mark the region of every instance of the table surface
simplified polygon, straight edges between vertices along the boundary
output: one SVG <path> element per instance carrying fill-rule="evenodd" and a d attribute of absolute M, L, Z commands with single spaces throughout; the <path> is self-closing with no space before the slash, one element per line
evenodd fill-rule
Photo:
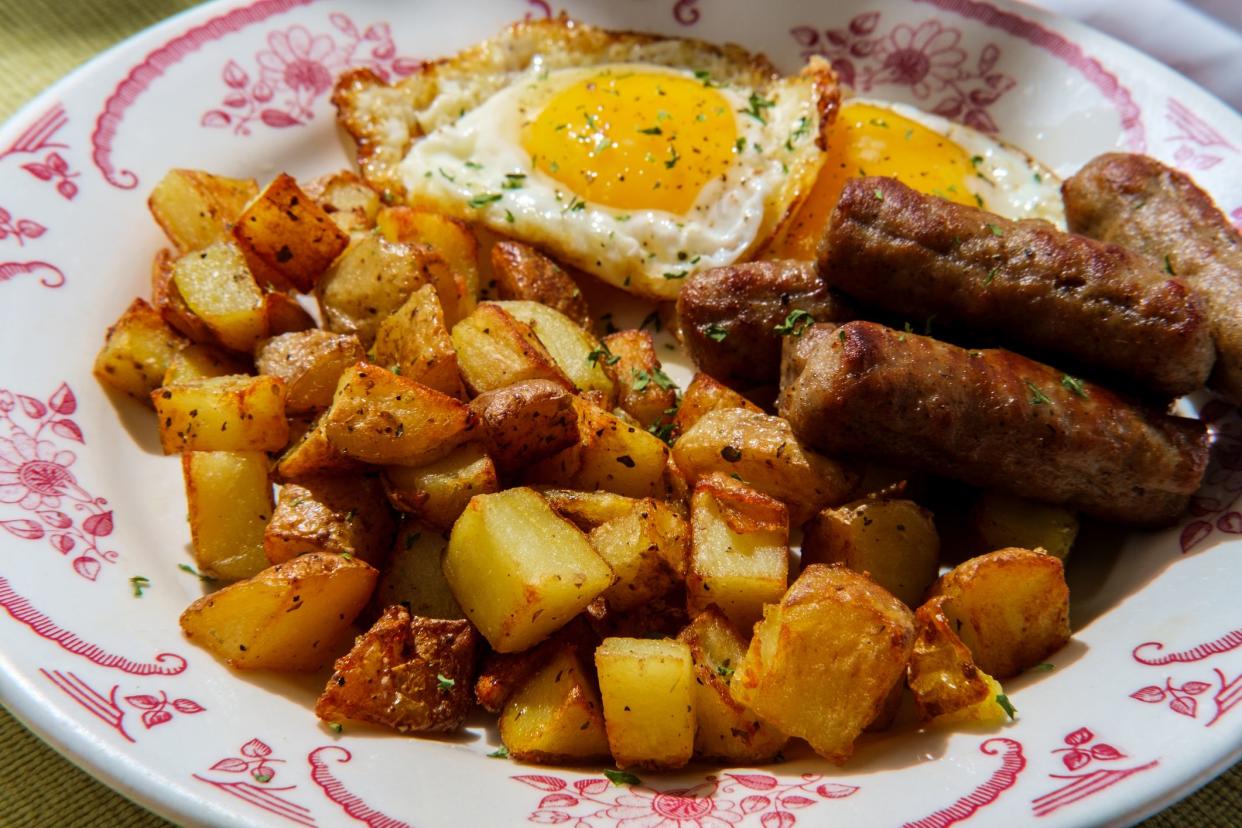
<path fill-rule="evenodd" d="M 196 0 L 63 0 L 57 3 L 31 3 L 26 0 L 0 0 L 0 75 L 0 123 L 34 95 L 101 50 L 173 14 L 196 5 Z M 52 825 L 150 827 L 170 825 L 166 821 L 121 797 L 55 753 L 0 707 L 0 824 L 17 828 Z M 1242 763 L 1189 798 L 1144 822 L 1144 828 L 1237 824 L 1242 810 Z"/>

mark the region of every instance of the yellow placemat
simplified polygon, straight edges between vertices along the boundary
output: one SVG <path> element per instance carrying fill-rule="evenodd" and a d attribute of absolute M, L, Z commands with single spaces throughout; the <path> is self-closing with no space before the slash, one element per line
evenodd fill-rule
<path fill-rule="evenodd" d="M 192 0 L 61 0 L 55 3 L 24 0 L 0 0 L 0 123 L 41 90 L 108 46 L 169 16 L 198 4 Z M 60 757 L 0 708 L 0 827 L 9 828 L 136 826 L 156 828 L 170 824 L 124 799 Z M 1222 826 L 1242 824 L 1242 765 L 1237 766 L 1193 796 L 1145 822 L 1143 828 L 1170 828 L 1174 826 Z"/>

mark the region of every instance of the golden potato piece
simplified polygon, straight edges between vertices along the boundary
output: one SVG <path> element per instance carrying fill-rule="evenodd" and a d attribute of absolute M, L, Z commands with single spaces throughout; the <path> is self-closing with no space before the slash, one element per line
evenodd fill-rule
<path fill-rule="evenodd" d="M 458 730 L 472 706 L 472 683 L 479 636 L 467 621 L 413 617 L 405 607 L 391 606 L 367 632 L 357 638 L 351 651 L 336 661 L 333 674 L 316 704 L 315 713 L 322 721 L 337 722 L 346 719 L 365 721 L 405 732 L 446 732 Z"/>
<path fill-rule="evenodd" d="M 269 565 L 263 551 L 265 528 L 273 515 L 272 488 L 268 475 L 268 459 L 266 453 L 255 451 L 193 451 L 182 454 L 182 462 L 194 559 L 199 571 L 208 576 L 232 580 L 251 577 Z"/>
<path fill-rule="evenodd" d="M 576 525 L 585 532 L 589 532 L 601 524 L 628 515 L 640 500 L 604 491 L 582 492 L 564 489 L 546 488 L 540 491 L 553 510 Z"/>
<path fill-rule="evenodd" d="M 150 211 L 169 239 L 183 252 L 201 249 L 215 242 L 228 239 L 232 225 L 245 207 L 258 193 L 258 184 L 252 179 L 232 179 L 195 170 L 173 169 L 168 172 L 152 191 L 148 201 Z"/>
<path fill-rule="evenodd" d="M 317 327 L 316 320 L 302 306 L 293 295 L 278 291 L 269 291 L 264 294 L 264 311 L 269 336 L 278 336 L 282 334 L 309 330 Z"/>
<path fill-rule="evenodd" d="M 305 478 L 282 486 L 275 510 L 263 536 L 263 544 L 267 560 L 275 565 L 312 551 L 353 555 L 375 566 L 380 565 L 389 551 L 395 530 L 395 520 L 385 498 L 381 484 L 375 476 L 352 475 L 347 476 Z"/>
<path fill-rule="evenodd" d="M 635 502 L 627 513 L 602 523 L 589 532 L 589 540 L 596 551 L 612 569 L 617 580 L 602 596 L 611 610 L 624 611 L 665 595 L 683 580 L 687 566 L 689 530 L 683 518 L 670 507 L 654 499 L 648 498 Z"/>
<path fill-rule="evenodd" d="M 719 382 L 705 373 L 700 372 L 695 374 L 682 397 L 681 403 L 674 418 L 675 433 L 680 434 L 690 429 L 702 416 L 710 411 L 728 408 L 739 408 L 756 413 L 763 413 L 761 409 L 738 392 Z"/>
<path fill-rule="evenodd" d="M 350 237 L 336 225 L 316 202 L 304 193 L 292 177 L 282 172 L 245 208 L 232 228 L 233 236 L 244 254 L 256 279 L 278 289 L 292 287 L 303 293 L 311 291 L 324 272 L 348 245 Z"/>
<path fill-rule="evenodd" d="M 448 265 L 435 285 L 449 326 L 464 318 L 474 310 L 479 291 L 479 265 L 478 242 L 472 229 L 464 222 L 437 213 L 419 210 L 403 206 L 382 208 L 377 218 L 378 230 L 390 241 L 425 245 L 437 253 Z"/>
<path fill-rule="evenodd" d="M 981 553 L 1009 547 L 1029 549 L 1042 549 L 1049 554 L 1063 560 L 1068 556 L 1078 532 L 1079 524 L 1075 513 L 1063 507 L 1032 502 L 999 493 L 985 492 L 973 504 L 968 519 L 977 553 Z"/>
<path fill-rule="evenodd" d="M 944 597 L 930 599 L 916 611 L 916 637 L 908 668 L 908 684 L 924 718 L 934 718 L 973 707 L 989 699 L 992 694 L 988 681 L 990 677 L 976 666 L 970 651 L 961 641 L 944 611 Z"/>
<path fill-rule="evenodd" d="M 451 527 L 474 495 L 497 492 L 500 486 L 495 464 L 478 443 L 466 443 L 447 456 L 428 465 L 415 467 L 387 466 L 383 474 L 384 490 L 394 507 L 410 514 L 429 525 L 446 530 Z"/>
<path fill-rule="evenodd" d="M 486 656 L 476 681 L 475 690 L 476 701 L 485 711 L 500 714 L 509 698 L 540 670 L 550 662 L 553 657 L 568 647 L 582 653 L 592 653 L 600 641 L 582 616 L 578 617 L 533 648 L 513 653 L 490 653 Z"/>
<path fill-rule="evenodd" d="M 283 671 L 313 671 L 327 664 L 350 633 L 350 625 L 367 603 L 378 575 L 375 569 L 361 560 L 333 554 L 312 553 L 272 567 L 195 601 L 181 614 L 180 623 L 185 636 L 239 670 L 264 669 Z"/>
<path fill-rule="evenodd" d="M 491 256 L 492 270 L 497 282 L 498 295 L 502 299 L 527 300 L 542 303 L 560 312 L 584 329 L 590 329 L 591 318 L 586 299 L 569 273 L 554 261 L 534 248 L 513 240 L 500 240 L 492 247 Z"/>
<path fill-rule="evenodd" d="M 618 392 L 618 406 L 654 434 L 663 426 L 666 432 L 671 431 L 672 418 L 677 408 L 677 387 L 663 371 L 655 350 L 654 341 L 648 332 L 636 330 L 625 330 L 606 336 L 603 342 L 607 349 L 617 360 L 609 365 L 609 360 L 602 360 L 605 372 L 613 379 Z"/>
<path fill-rule="evenodd" d="M 470 403 L 470 407 L 477 417 L 479 437 L 502 474 L 511 475 L 578 442 L 577 412 L 574 408 L 572 393 L 559 383 L 538 379 L 528 380 L 481 394 Z"/>
<path fill-rule="evenodd" d="M 172 263 L 172 278 L 179 294 L 191 312 L 201 320 L 221 344 L 235 351 L 250 352 L 258 340 L 266 336 L 268 332 L 263 294 L 250 271 L 240 249 L 232 242 L 217 242 L 203 249 L 185 254 Z"/>
<path fill-rule="evenodd" d="M 183 336 L 187 337 L 191 342 L 214 346 L 220 345 L 215 335 L 205 322 L 192 312 L 181 295 L 173 279 L 173 265 L 179 256 L 168 249 L 160 249 L 153 259 L 151 275 L 151 302 L 169 326 Z"/>
<path fill-rule="evenodd" d="M 189 343 L 166 325 L 160 314 L 141 298 L 134 300 L 114 325 L 109 327 L 104 345 L 95 358 L 93 373 L 99 381 L 151 405 L 151 393 L 158 388 L 178 352 Z"/>
<path fill-rule="evenodd" d="M 695 734 L 695 679 L 690 647 L 679 641 L 613 637 L 605 639 L 595 651 L 595 656 L 609 747 L 618 767 L 637 767 L 657 770 L 683 767 L 693 755 Z"/>
<path fill-rule="evenodd" d="M 178 351 L 172 358 L 164 375 L 162 385 L 171 385 L 230 375 L 244 375 L 250 371 L 251 367 L 243 357 L 208 345 L 190 344 Z M 145 401 L 150 399 L 148 394 Z"/>
<path fill-rule="evenodd" d="M 279 377 L 286 382 L 286 411 L 292 415 L 311 413 L 329 407 L 341 375 L 348 368 L 364 359 L 364 351 L 356 337 L 348 334 L 335 334 L 317 329 L 278 335 L 261 343 L 255 353 L 255 364 L 260 374 Z"/>
<path fill-rule="evenodd" d="M 499 719 L 500 738 L 510 757 L 519 761 L 553 764 L 571 764 L 607 758 L 609 749 L 601 701 L 589 671 L 575 647 L 562 643 L 550 656 L 550 660 L 509 697 Z"/>
<path fill-rule="evenodd" d="M 376 218 L 381 206 L 379 194 L 367 184 L 352 170 L 341 170 L 315 179 L 303 185 L 303 190 L 313 198 L 338 227 L 345 233 L 364 232 L 376 227 Z"/>
<path fill-rule="evenodd" d="M 375 603 L 381 608 L 399 604 L 405 606 L 414 615 L 428 618 L 465 619 L 465 615 L 453 596 L 443 572 L 441 561 L 448 544 L 448 536 L 412 520 L 406 520 L 401 526 L 387 564 L 383 569 L 375 595 Z"/>
<path fill-rule="evenodd" d="M 1061 560 L 1047 554 L 1018 548 L 1008 548 L 970 559 L 940 578 L 930 591 L 929 598 L 944 596 L 943 607 L 961 640 L 969 649 L 979 668 L 999 680 L 1013 676 L 1043 661 L 1069 641 L 1069 593 Z"/>
<path fill-rule="evenodd" d="M 446 394 L 460 398 L 464 397 L 464 390 L 451 337 L 446 326 L 444 314 L 432 285 L 424 285 L 412 293 L 403 305 L 394 311 L 379 325 L 374 344 L 374 361 L 403 376 Z"/>
<path fill-rule="evenodd" d="M 527 487 L 476 496 L 454 526 L 443 562 L 444 573 L 460 606 L 497 652 L 514 652 L 532 646 L 573 618 L 613 582 L 613 573 L 577 528 L 554 513 L 541 496 Z"/>
<path fill-rule="evenodd" d="M 564 314 L 553 308 L 538 302 L 518 300 L 507 300 L 494 303 L 518 321 L 527 325 L 577 389 L 582 392 L 598 392 L 604 395 L 607 404 L 602 407 L 611 408 L 616 395 L 614 383 L 604 370 L 603 364 L 611 359 L 599 340 Z"/>
<path fill-rule="evenodd" d="M 223 376 L 160 387 L 150 394 L 159 423 L 161 445 L 165 454 L 193 451 L 274 451 L 282 449 L 289 440 L 289 427 L 284 408 L 285 388 L 282 380 L 271 377 Z"/>
<path fill-rule="evenodd" d="M 757 626 L 745 658 L 729 685 L 736 698 L 770 725 L 787 734 L 807 740 L 818 754 L 838 764 L 849 758 L 856 738 L 882 709 L 891 689 L 906 671 L 914 640 L 914 616 L 907 607 L 864 576 L 844 567 L 814 564 L 806 568 L 778 604 L 765 607 L 763 620 Z"/>
<path fill-rule="evenodd" d="M 321 412 L 302 435 L 295 440 L 276 461 L 275 474 L 278 479 L 289 481 L 317 475 L 333 475 L 348 474 L 362 471 L 365 467 L 362 461 L 346 456 L 329 441 L 326 434 L 326 412 Z"/>
<path fill-rule="evenodd" d="M 451 336 L 461 374 L 471 392 L 477 395 L 528 380 L 548 380 L 572 392 L 576 387 L 528 325 L 519 321 L 495 302 L 481 303 L 469 316 L 452 327 Z"/>

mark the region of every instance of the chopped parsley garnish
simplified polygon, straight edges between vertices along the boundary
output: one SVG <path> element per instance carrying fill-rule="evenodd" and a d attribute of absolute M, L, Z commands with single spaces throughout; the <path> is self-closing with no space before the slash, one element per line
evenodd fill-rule
<path fill-rule="evenodd" d="M 882 128 L 888 128 L 887 122 L 881 119 L 877 118 L 871 118 L 870 123 L 875 126 Z"/>
<path fill-rule="evenodd" d="M 487 755 L 488 758 L 509 758 L 509 749 L 503 745 Z"/>
<path fill-rule="evenodd" d="M 641 785 L 641 779 L 630 772 L 617 770 L 605 769 L 603 772 L 604 776 L 615 785 L 619 786 L 624 785 Z"/>
<path fill-rule="evenodd" d="M 736 670 L 730 664 L 730 659 L 725 659 L 722 663 L 716 666 L 716 671 L 717 675 L 725 679 L 726 682 L 730 680 Z"/>
<path fill-rule="evenodd" d="M 880 202 L 884 201 L 884 194 L 882 190 L 877 187 L 873 192 L 876 197 Z"/>
<path fill-rule="evenodd" d="M 442 167 L 437 169 L 441 176 L 451 183 L 455 183 L 455 178 L 444 170 Z"/>
<path fill-rule="evenodd" d="M 632 370 L 633 382 L 632 386 L 634 391 L 641 392 L 647 388 L 651 381 L 651 376 L 645 371 L 636 368 Z"/>
<path fill-rule="evenodd" d="M 790 312 L 785 321 L 772 329 L 781 336 L 790 336 L 799 337 L 814 320 L 809 312 L 801 309 L 797 309 Z"/>
<path fill-rule="evenodd" d="M 503 190 L 514 190 L 522 188 L 524 181 L 527 176 L 523 173 L 507 173 L 504 181 L 501 186 Z"/>
<path fill-rule="evenodd" d="M 586 205 L 585 201 L 578 198 L 574 197 L 566 208 L 561 212 L 574 212 L 583 210 Z"/>
<path fill-rule="evenodd" d="M 1046 661 L 1035 666 L 1030 669 L 1031 672 L 1050 672 L 1054 669 L 1054 665 Z"/>
<path fill-rule="evenodd" d="M 983 285 L 990 285 L 1000 268 L 998 266 L 992 268 L 987 275 L 984 281 Z"/>
<path fill-rule="evenodd" d="M 612 217 L 619 222 L 625 222 L 630 220 L 631 216 L 630 214 L 617 214 Z"/>
<path fill-rule="evenodd" d="M 473 170 L 479 170 L 483 169 L 483 165 L 473 161 L 466 161 L 464 165 L 466 167 Z"/>
<path fill-rule="evenodd" d="M 742 456 L 742 451 L 734 446 L 726 445 L 720 451 L 721 457 L 728 462 L 735 463 L 741 460 Z"/>
<path fill-rule="evenodd" d="M 753 91 L 748 98 L 749 108 L 738 111 L 753 118 L 766 126 L 767 122 L 763 114 L 762 110 L 774 107 L 776 102 L 761 97 Z"/>
<path fill-rule="evenodd" d="M 1051 404 L 1051 399 L 1044 394 L 1036 385 L 1029 380 L 1024 380 L 1025 384 L 1031 392 L 1031 404 L 1036 405 Z"/>
<path fill-rule="evenodd" d="M 984 160 L 983 156 L 978 155 L 974 155 L 971 159 L 972 165 L 977 168 Z"/>
<path fill-rule="evenodd" d="M 681 270 L 677 271 L 663 272 L 663 278 L 671 280 L 685 278 L 689 272 L 688 270 Z"/>
<path fill-rule="evenodd" d="M 666 443 L 671 445 L 672 441 L 672 434 L 674 427 L 674 423 L 657 423 L 648 427 L 647 431 Z"/>
<path fill-rule="evenodd" d="M 708 325 L 705 329 L 705 335 L 714 341 L 719 342 L 723 341 L 728 335 L 728 331 L 718 324 L 713 322 Z"/>
<path fill-rule="evenodd" d="M 846 335 L 843 329 L 838 329 L 838 338 L 843 345 L 846 341 Z"/>
<path fill-rule="evenodd" d="M 793 151 L 793 143 L 804 137 L 809 133 L 810 125 L 810 119 L 804 116 L 799 119 L 798 124 L 785 143 L 786 150 Z"/>
<path fill-rule="evenodd" d="M 667 169 L 671 169 L 675 167 L 680 158 L 679 154 L 678 154 L 674 145 L 670 143 L 669 148 L 670 158 L 664 161 L 664 165 Z"/>
<path fill-rule="evenodd" d="M 325 725 L 335 733 L 340 734 L 343 730 L 343 726 L 338 722 L 329 722 Z"/>
<path fill-rule="evenodd" d="M 1016 710 L 1013 706 L 1008 698 L 1005 694 L 998 694 L 996 697 L 996 702 L 1005 712 L 1011 720 L 1016 719 Z"/>
<path fill-rule="evenodd" d="M 676 387 L 673 382 L 661 369 L 657 368 L 651 372 L 651 378 L 662 390 L 669 390 Z"/>
<path fill-rule="evenodd" d="M 694 70 L 694 77 L 702 82 L 705 87 L 711 88 L 715 88 L 719 86 L 719 84 L 712 80 L 709 72 L 705 70 Z"/>
<path fill-rule="evenodd" d="M 1170 257 L 1167 253 L 1164 257 L 1164 269 L 1167 274 L 1175 276 L 1176 274 L 1172 265 Z"/>
<path fill-rule="evenodd" d="M 505 212 L 505 218 L 506 222 L 511 223 L 515 223 L 515 218 L 513 214 L 510 210 L 506 209 Z"/>
<path fill-rule="evenodd" d="M 255 773 L 253 777 L 256 781 L 262 784 L 269 782 L 273 778 L 272 774 L 266 773 Z"/>
<path fill-rule="evenodd" d="M 591 351 L 587 357 L 588 363 L 597 364 L 602 360 L 605 365 L 614 365 L 620 361 L 620 356 L 612 353 L 606 343 L 601 343 L 600 346 Z"/>
<path fill-rule="evenodd" d="M 1003 235 L 1002 229 L 997 225 L 989 223 L 987 226 L 993 235 L 999 237 Z"/>
<path fill-rule="evenodd" d="M 149 588 L 151 584 L 150 580 L 143 576 L 135 576 L 128 579 L 132 588 L 134 597 L 142 597 L 144 589 Z"/>
<path fill-rule="evenodd" d="M 496 202 L 502 199 L 503 195 L 499 193 L 489 193 L 476 196 L 468 200 L 468 205 L 473 208 L 480 208 L 488 204 Z"/>
<path fill-rule="evenodd" d="M 740 154 L 745 148 L 746 140 L 744 137 L 739 137 L 735 144 L 735 151 Z"/>
<path fill-rule="evenodd" d="M 637 130 L 642 134 L 651 135 L 663 135 L 662 129 L 658 126 Z"/>
<path fill-rule="evenodd" d="M 1065 373 L 1061 379 L 1061 385 L 1076 395 L 1087 399 L 1088 394 L 1081 380 Z"/>
<path fill-rule="evenodd" d="M 437 673 L 436 677 L 438 690 L 442 693 L 448 693 L 454 688 L 456 683 L 455 679 L 445 677 L 443 674 Z"/>
<path fill-rule="evenodd" d="M 200 573 L 191 566 L 183 563 L 184 564 L 178 564 L 178 568 L 196 577 L 205 582 L 214 582 L 216 578 Z"/>

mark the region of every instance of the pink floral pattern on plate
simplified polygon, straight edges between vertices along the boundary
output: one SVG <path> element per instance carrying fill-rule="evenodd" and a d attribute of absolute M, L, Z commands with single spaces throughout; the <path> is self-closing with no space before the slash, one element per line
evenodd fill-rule
<path fill-rule="evenodd" d="M 1174 160 L 1178 166 L 1191 171 L 1200 171 L 1210 169 L 1224 160 L 1224 155 L 1238 153 L 1237 149 L 1214 128 L 1181 102 L 1172 98 L 1167 101 L 1166 119 L 1175 131 L 1165 140 L 1178 145 L 1174 152 Z"/>
<path fill-rule="evenodd" d="M 297 784 L 278 786 L 270 785 L 277 773 L 273 765 L 285 761 L 273 757 L 272 747 L 260 739 L 252 738 L 239 748 L 240 756 L 225 757 L 217 761 L 206 772 L 230 775 L 216 778 L 195 773 L 191 777 L 231 796 L 250 806 L 282 818 L 298 825 L 312 827 L 317 825 L 310 809 L 290 799 L 286 792 L 297 790 Z M 237 779 L 236 774 L 244 774 L 245 778 Z"/>
<path fill-rule="evenodd" d="M 80 173 L 72 171 L 68 162 L 57 150 L 67 149 L 68 145 L 57 141 L 55 136 L 69 121 L 63 106 L 58 103 L 36 119 L 0 156 L 0 160 L 15 156 L 35 156 L 37 160 L 32 160 L 22 164 L 21 168 L 38 180 L 53 183 L 59 195 L 68 200 L 74 199 L 78 192 L 78 184 L 73 181 Z"/>
<path fill-rule="evenodd" d="M 1046 816 L 1059 809 L 1087 798 L 1137 773 L 1153 768 L 1158 764 L 1158 759 L 1143 764 L 1125 768 L 1107 767 L 1071 774 L 1049 774 L 1049 779 L 1065 780 L 1059 787 L 1032 800 L 1032 812 L 1038 817 Z M 1052 754 L 1057 755 L 1068 770 L 1072 772 L 1086 769 L 1094 762 L 1114 762 L 1128 759 L 1126 755 L 1110 744 L 1102 742 L 1095 742 L 1095 735 L 1089 728 L 1081 727 L 1063 737 L 1066 747 L 1053 748 Z"/>
<path fill-rule="evenodd" d="M 132 743 L 136 741 L 123 724 L 129 711 L 118 702 L 119 685 L 114 684 L 106 694 L 98 691 L 75 673 L 41 669 L 38 671 L 55 686 L 88 712 L 115 730 L 126 740 Z M 140 713 L 140 722 L 147 731 L 172 721 L 175 713 L 190 715 L 204 712 L 205 708 L 189 698 L 170 698 L 163 690 L 157 695 L 146 693 L 136 693 L 121 697 L 126 705 Z"/>

